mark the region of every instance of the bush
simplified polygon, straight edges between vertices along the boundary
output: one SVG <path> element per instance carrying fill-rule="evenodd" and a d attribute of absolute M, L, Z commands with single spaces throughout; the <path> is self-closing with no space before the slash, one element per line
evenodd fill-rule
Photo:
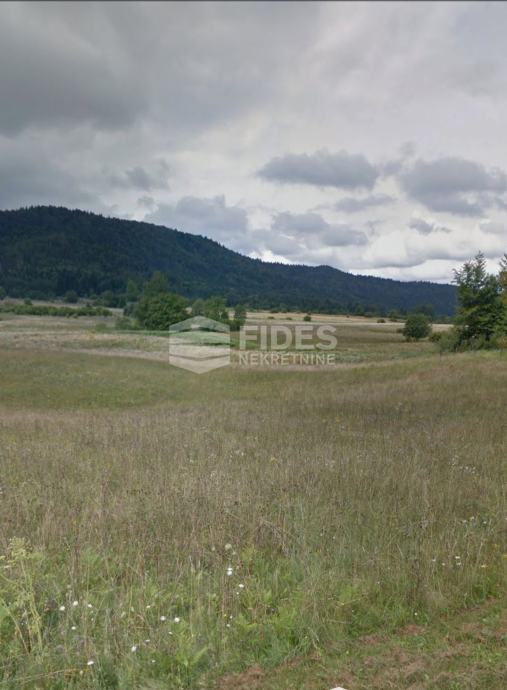
<path fill-rule="evenodd" d="M 0 287 L 0 300 L 4 300 L 7 295 L 6 290 L 2 287 Z"/>
<path fill-rule="evenodd" d="M 138 330 L 139 327 L 136 322 L 126 316 L 122 316 L 116 320 L 115 325 L 115 330 Z"/>
<path fill-rule="evenodd" d="M 152 296 L 145 296 L 138 302 L 134 311 L 135 316 L 142 327 L 149 330 L 168 330 L 171 325 L 190 318 L 186 310 L 187 302 L 184 298 L 178 295 L 170 293 L 160 293 Z"/>
<path fill-rule="evenodd" d="M 313 319 L 312 318 L 310 314 L 307 314 L 303 317 L 303 321 L 308 322 L 309 322 Z"/>
<path fill-rule="evenodd" d="M 437 342 L 440 353 L 449 352 L 455 352 L 460 349 L 460 339 L 459 334 L 456 328 L 453 328 L 446 331 L 439 333 L 439 337 Z"/>
<path fill-rule="evenodd" d="M 111 312 L 107 309 L 102 307 L 82 307 L 74 308 L 65 306 L 59 307 L 51 305 L 33 305 L 31 302 L 22 304 L 5 303 L 0 306 L 0 312 L 21 315 L 50 316 L 63 317 L 96 316 L 110 316 Z"/>
<path fill-rule="evenodd" d="M 75 290 L 70 290 L 65 293 L 64 298 L 63 298 L 66 303 L 72 303 L 74 304 L 78 302 L 78 295 Z"/>
<path fill-rule="evenodd" d="M 378 320 L 377 318 L 377 323 L 386 323 L 386 320 L 383 318 L 379 318 Z"/>
<path fill-rule="evenodd" d="M 419 313 L 410 314 L 407 318 L 402 332 L 407 341 L 418 340 L 428 337 L 431 333 L 431 328 L 429 320 L 425 314 Z"/>

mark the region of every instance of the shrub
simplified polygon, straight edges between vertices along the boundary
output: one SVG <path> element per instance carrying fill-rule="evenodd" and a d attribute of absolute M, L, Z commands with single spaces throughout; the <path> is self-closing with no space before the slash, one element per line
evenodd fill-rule
<path fill-rule="evenodd" d="M 428 337 L 431 332 L 431 328 L 428 317 L 425 314 L 419 313 L 410 314 L 407 318 L 402 332 L 407 341 L 418 340 Z"/>
<path fill-rule="evenodd" d="M 308 322 L 309 322 L 313 319 L 312 318 L 310 314 L 307 314 L 303 317 L 303 321 Z"/>
<path fill-rule="evenodd" d="M 137 303 L 134 314 L 141 326 L 149 330 L 166 330 L 173 324 L 188 318 L 188 314 L 186 310 L 187 303 L 185 299 L 178 295 L 170 293 L 160 293 L 152 296 L 145 296 Z"/>
<path fill-rule="evenodd" d="M 437 342 L 440 353 L 449 352 L 455 352 L 459 349 L 460 345 L 460 340 L 459 335 L 456 329 L 453 328 L 446 331 L 439 333 L 439 337 Z"/>
<path fill-rule="evenodd" d="M 115 330 L 136 330 L 139 328 L 136 322 L 130 318 L 126 316 L 122 316 L 115 321 Z"/>
<path fill-rule="evenodd" d="M 52 305 L 34 305 L 30 302 L 29 304 L 21 304 L 5 303 L 0 306 L 0 312 L 22 315 L 48 316 L 67 317 L 94 316 L 110 316 L 111 312 L 107 309 L 103 307 L 82 307 L 74 308 L 66 306 L 59 307 Z"/>
<path fill-rule="evenodd" d="M 65 293 L 64 297 L 64 301 L 67 303 L 77 303 L 78 301 L 78 296 L 76 292 L 77 291 L 71 290 Z"/>

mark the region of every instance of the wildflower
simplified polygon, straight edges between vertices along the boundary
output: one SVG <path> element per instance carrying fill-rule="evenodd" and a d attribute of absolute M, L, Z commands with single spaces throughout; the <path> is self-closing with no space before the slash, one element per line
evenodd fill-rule
<path fill-rule="evenodd" d="M 167 617 L 163 615 L 161 616 L 160 617 L 160 621 L 164 622 L 168 619 L 165 618 Z"/>
<path fill-rule="evenodd" d="M 242 583 L 241 583 L 238 585 L 239 589 L 244 589 L 245 587 L 246 586 Z"/>
<path fill-rule="evenodd" d="M 73 625 L 72 627 L 71 625 L 71 630 L 74 631 L 77 629 L 75 625 Z"/>
<path fill-rule="evenodd" d="M 174 619 L 174 623 L 178 623 L 180 622 L 180 618 L 179 617 L 175 617 Z"/>
<path fill-rule="evenodd" d="M 145 644 L 146 644 L 150 643 L 150 639 L 146 639 L 144 640 Z"/>
<path fill-rule="evenodd" d="M 232 549 L 233 548 L 231 544 L 230 543 L 226 543 L 228 544 L 225 544 L 225 550 L 228 551 Z"/>
<path fill-rule="evenodd" d="M 62 604 L 59 608 L 60 613 L 61 612 L 64 612 L 66 607 L 63 605 Z"/>
<path fill-rule="evenodd" d="M 233 568 L 230 566 L 228 567 L 226 572 L 227 576 L 232 576 L 233 574 Z"/>
<path fill-rule="evenodd" d="M 90 660 L 87 662 L 87 666 L 93 666 L 95 662 L 93 661 L 95 660 Z"/>
<path fill-rule="evenodd" d="M 132 645 L 131 649 L 131 653 L 132 651 L 133 653 L 137 651 L 137 645 Z"/>
<path fill-rule="evenodd" d="M 151 605 L 149 603 L 146 607 L 146 611 L 147 610 L 151 609 Z"/>
<path fill-rule="evenodd" d="M 78 601 L 76 600 L 75 600 L 72 602 L 72 606 L 75 607 L 79 606 L 78 605 Z"/>
<path fill-rule="evenodd" d="M 92 604 L 88 603 L 87 606 L 90 610 L 91 609 L 93 608 Z"/>

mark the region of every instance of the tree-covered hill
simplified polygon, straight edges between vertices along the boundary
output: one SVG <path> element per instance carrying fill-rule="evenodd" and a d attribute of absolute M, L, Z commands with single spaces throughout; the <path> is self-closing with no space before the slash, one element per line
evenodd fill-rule
<path fill-rule="evenodd" d="M 0 285 L 12 296 L 30 296 L 34 298 L 52 298 L 73 289 L 81 296 L 97 295 L 107 290 L 123 294 L 129 278 L 142 284 L 156 269 L 166 273 L 172 290 L 190 298 L 222 295 L 231 303 L 246 302 L 252 306 L 269 307 L 283 305 L 307 310 L 351 308 L 360 305 L 388 310 L 393 309 L 409 310 L 421 304 L 432 304 L 438 314 L 452 314 L 455 306 L 455 289 L 449 285 L 440 285 L 427 282 L 403 282 L 351 274 L 326 266 L 311 267 L 269 263 L 243 256 L 207 238 L 147 223 L 106 217 L 92 213 L 51 206 L 40 206 L 10 211 L 0 211 Z"/>

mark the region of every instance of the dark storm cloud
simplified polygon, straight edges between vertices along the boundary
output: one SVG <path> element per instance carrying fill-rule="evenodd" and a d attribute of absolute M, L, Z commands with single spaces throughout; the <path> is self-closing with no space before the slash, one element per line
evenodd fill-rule
<path fill-rule="evenodd" d="M 337 153 L 332 153 L 322 150 L 312 154 L 288 154 L 271 159 L 264 167 L 259 170 L 258 175 L 266 180 L 284 183 L 295 183 L 311 185 L 322 187 L 332 187 L 348 189 L 372 188 L 379 174 L 378 170 L 361 154 L 350 154 L 343 150 Z"/>
<path fill-rule="evenodd" d="M 402 187 L 409 197 L 418 201 L 431 210 L 461 215 L 480 216 L 486 208 L 494 204 L 497 196 L 507 191 L 507 175 L 499 169 L 488 169 L 479 163 L 456 157 L 448 157 L 431 161 L 417 160 L 414 165 L 400 173 L 399 180 Z"/>
<path fill-rule="evenodd" d="M 395 197 L 385 194 L 376 194 L 361 198 L 351 197 L 347 197 L 342 199 L 335 204 L 334 207 L 337 211 L 342 211 L 348 213 L 353 213 L 360 212 L 369 208 L 390 205 L 396 201 Z"/>

